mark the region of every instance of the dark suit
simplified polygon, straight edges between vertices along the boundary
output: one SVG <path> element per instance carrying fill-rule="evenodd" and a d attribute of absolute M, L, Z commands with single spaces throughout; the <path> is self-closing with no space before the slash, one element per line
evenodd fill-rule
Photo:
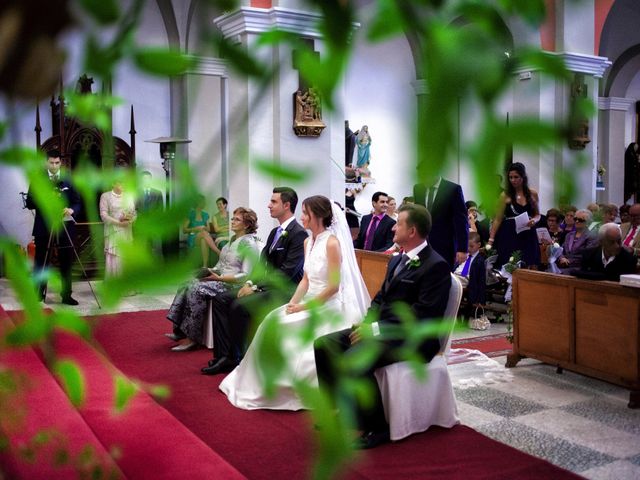
<path fill-rule="evenodd" d="M 636 259 L 631 253 L 622 248 L 618 255 L 605 267 L 602 261 L 602 247 L 598 247 L 586 251 L 583 256 L 580 270 L 576 271 L 575 275 L 579 277 L 597 280 L 604 280 L 619 281 L 622 274 L 634 274 L 636 271 Z"/>
<path fill-rule="evenodd" d="M 433 206 L 430 212 L 432 217 L 432 227 L 429 237 L 429 243 L 449 264 L 452 271 L 455 264 L 456 252 L 466 252 L 468 241 L 468 226 L 467 211 L 461 186 L 441 178 L 440 184 L 433 202 Z M 415 184 L 413 190 L 415 202 L 420 205 L 427 206 L 427 187 L 423 184 Z"/>
<path fill-rule="evenodd" d="M 62 289 L 61 294 L 63 298 L 71 296 L 72 288 L 71 268 L 73 261 L 73 245 L 69 242 L 69 235 L 73 242 L 75 234 L 74 222 L 63 222 L 69 234 L 68 236 L 63 227 L 51 237 L 51 232 L 46 220 L 39 206 L 35 201 L 31 184 L 26 199 L 26 207 L 35 211 L 35 219 L 32 233 L 35 241 L 35 247 L 34 272 L 40 273 L 45 264 L 45 257 L 49 265 L 53 251 L 48 251 L 50 237 L 52 247 L 57 245 L 58 260 L 62 281 Z M 59 172 L 60 178 L 57 182 L 51 182 L 52 191 L 63 199 L 65 207 L 73 209 L 76 218 L 81 210 L 81 201 L 80 197 L 69 180 L 63 176 L 62 172 Z M 40 282 L 38 292 L 39 297 L 43 297 L 46 289 L 46 282 Z M 49 175 L 45 170 L 45 175 Z"/>
<path fill-rule="evenodd" d="M 304 256 L 304 241 L 307 237 L 307 232 L 300 224 L 293 220 L 287 227 L 274 246 L 271 248 L 277 227 L 271 231 L 266 244 L 261 254 L 261 261 L 265 269 L 265 274 L 260 278 L 254 278 L 253 282 L 260 289 L 253 294 L 242 298 L 236 298 L 237 291 L 227 292 L 212 298 L 214 345 L 214 358 L 228 357 L 238 360 L 244 353 L 253 312 L 278 300 L 278 304 L 282 304 L 289 300 L 303 276 Z M 279 273 L 281 278 L 285 280 L 285 288 L 274 288 L 272 280 Z"/>
<path fill-rule="evenodd" d="M 390 248 L 393 244 L 394 233 L 392 229 L 396 222 L 392 218 L 385 214 L 378 224 L 376 228 L 371 246 L 371 251 L 384 251 Z M 373 217 L 371 213 L 362 217 L 358 236 L 354 242 L 354 248 L 360 249 L 364 249 L 365 247 L 366 234 Z"/>
<path fill-rule="evenodd" d="M 148 195 L 144 191 L 140 194 L 136 204 L 136 211 L 145 213 L 148 212 L 160 211 L 164 208 L 163 195 L 161 191 L 150 187 Z"/>
<path fill-rule="evenodd" d="M 148 195 L 144 190 L 139 194 L 136 203 L 136 210 L 139 214 L 148 215 L 158 213 L 163 211 L 164 207 L 163 195 L 161 191 L 150 187 Z M 148 241 L 148 250 L 158 250 L 164 255 L 165 245 L 160 239 L 152 239 Z M 134 232 L 134 238 L 138 237 L 140 233 L 138 222 L 134 222 L 133 226 Z"/>
<path fill-rule="evenodd" d="M 486 300 L 486 260 L 479 252 L 472 262 L 469 271 L 468 279 L 469 281 L 467 288 L 467 299 L 469 304 L 484 304 Z"/>
<path fill-rule="evenodd" d="M 383 285 L 373 300 L 365 322 L 370 323 L 376 315 L 381 335 L 372 339 L 380 348 L 370 368 L 363 372 L 353 373 L 359 378 L 365 377 L 376 387 L 373 407 L 366 411 L 358 408 L 359 427 L 364 430 L 380 432 L 388 429 L 383 410 L 381 397 L 375 381 L 374 372 L 377 368 L 400 361 L 396 352 L 405 342 L 402 335 L 393 334 L 402 322 L 398 316 L 394 304 L 401 301 L 410 308 L 418 322 L 428 322 L 442 317 L 445 312 L 451 284 L 450 268 L 442 257 L 428 245 L 419 254 L 420 265 L 413 267 L 405 263 L 394 277 L 395 268 L 407 257 L 398 256 L 390 261 Z M 318 338 L 314 344 L 317 372 L 320 386 L 337 398 L 335 390 L 338 373 L 335 357 L 340 355 L 353 356 L 363 347 L 364 341 L 359 342 L 352 346 L 349 339 L 350 328 Z M 440 351 L 440 342 L 438 338 L 429 338 L 418 344 L 418 350 L 427 363 Z"/>

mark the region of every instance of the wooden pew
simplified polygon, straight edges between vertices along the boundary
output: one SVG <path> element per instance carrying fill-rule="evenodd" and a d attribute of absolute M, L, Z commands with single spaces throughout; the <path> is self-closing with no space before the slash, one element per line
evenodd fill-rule
<path fill-rule="evenodd" d="M 640 408 L 640 290 L 623 286 L 616 282 L 583 280 L 572 277 L 522 269 L 518 269 L 513 276 L 513 300 L 514 338 L 513 353 L 507 357 L 507 367 L 514 367 L 522 357 L 531 357 L 556 366 L 560 374 L 563 368 L 610 382 L 630 389 L 629 408 Z"/>
<path fill-rule="evenodd" d="M 371 299 L 373 299 L 379 290 L 384 280 L 388 262 L 391 258 L 391 255 L 387 255 L 379 252 L 375 252 L 356 249 L 355 251 L 357 263 L 363 278 Z"/>

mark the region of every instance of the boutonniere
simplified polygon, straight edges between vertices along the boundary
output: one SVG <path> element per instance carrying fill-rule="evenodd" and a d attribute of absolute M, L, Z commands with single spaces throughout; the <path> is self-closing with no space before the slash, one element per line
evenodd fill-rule
<path fill-rule="evenodd" d="M 408 260 L 406 263 L 407 264 L 409 268 L 416 268 L 420 267 L 421 263 L 420 259 L 418 257 L 414 257 L 414 258 Z"/>
<path fill-rule="evenodd" d="M 281 238 L 285 239 L 288 235 L 288 231 L 286 230 L 284 230 L 281 234 Z"/>

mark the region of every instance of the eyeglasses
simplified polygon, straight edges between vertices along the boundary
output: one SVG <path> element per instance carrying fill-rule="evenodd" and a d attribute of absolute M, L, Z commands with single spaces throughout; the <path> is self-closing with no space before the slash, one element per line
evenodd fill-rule
<path fill-rule="evenodd" d="M 586 219 L 580 218 L 575 218 L 575 222 L 578 223 L 586 223 Z"/>

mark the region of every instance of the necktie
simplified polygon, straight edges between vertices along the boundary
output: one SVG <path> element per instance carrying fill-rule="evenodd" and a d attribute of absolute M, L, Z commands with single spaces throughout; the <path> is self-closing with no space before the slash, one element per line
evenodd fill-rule
<path fill-rule="evenodd" d="M 409 259 L 408 255 L 404 254 L 403 254 L 397 266 L 395 267 L 394 272 L 392 278 L 394 278 L 403 270 L 406 265 L 406 264 Z"/>
<path fill-rule="evenodd" d="M 634 226 L 630 231 L 629 233 L 623 242 L 624 246 L 630 246 L 635 236 L 638 226 Z"/>
<path fill-rule="evenodd" d="M 460 274 L 463 277 L 467 277 L 469 272 L 470 265 L 472 258 L 473 257 L 469 256 L 467 258 Z"/>
<path fill-rule="evenodd" d="M 281 235 L 283 230 L 281 226 L 279 226 L 276 231 L 275 235 L 269 249 L 269 252 L 273 251 Z"/>
<path fill-rule="evenodd" d="M 427 209 L 431 212 L 435 195 L 435 187 L 430 187 L 429 190 L 427 201 Z"/>
<path fill-rule="evenodd" d="M 365 250 L 371 250 L 375 231 L 377 227 L 380 220 L 377 216 L 373 216 L 366 235 L 364 247 Z"/>

